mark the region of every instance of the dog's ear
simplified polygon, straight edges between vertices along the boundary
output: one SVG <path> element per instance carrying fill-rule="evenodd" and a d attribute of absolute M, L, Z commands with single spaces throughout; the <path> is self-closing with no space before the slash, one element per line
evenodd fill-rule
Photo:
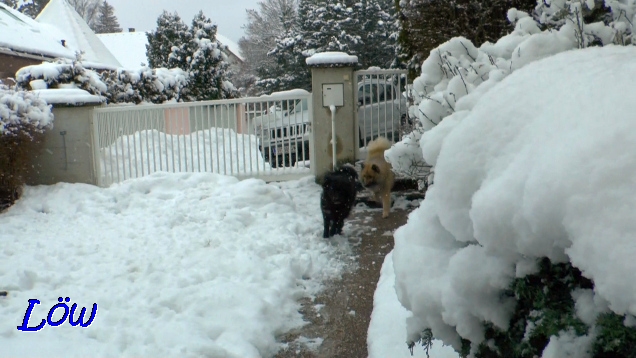
<path fill-rule="evenodd" d="M 380 173 L 380 169 L 377 165 L 373 164 L 372 166 L 372 170 L 379 174 Z"/>
<path fill-rule="evenodd" d="M 361 169 L 364 170 L 365 166 L 365 164 L 363 163 L 361 163 Z"/>

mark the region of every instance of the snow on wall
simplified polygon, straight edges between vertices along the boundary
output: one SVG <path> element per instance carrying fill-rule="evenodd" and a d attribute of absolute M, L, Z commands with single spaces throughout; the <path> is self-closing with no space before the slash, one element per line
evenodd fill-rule
<path fill-rule="evenodd" d="M 554 262 L 570 261 L 595 283 L 594 291 L 577 299 L 577 314 L 586 322 L 593 320 L 595 314 L 608 308 L 618 314 L 636 315 L 636 287 L 633 283 L 636 252 L 636 223 L 633 219 L 636 169 L 636 142 L 631 138 L 636 129 L 633 119 L 633 79 L 636 74 L 636 47 L 610 46 L 566 52 L 533 62 L 514 72 L 488 91 L 473 92 L 472 105 L 448 118 L 422 136 L 423 154 L 427 161 L 436 165 L 435 180 L 420 207 L 410 215 L 408 223 L 395 233 L 394 261 L 397 293 L 402 304 L 415 315 L 407 322 L 410 338 L 416 338 L 423 328 L 432 328 L 434 336 L 459 349 L 461 336 L 477 344 L 485 339 L 482 322 L 491 322 L 501 329 L 506 329 L 515 303 L 513 298 L 503 298 L 502 293 L 514 279 L 535 272 L 535 258 L 548 257 Z M 553 338 L 543 354 L 548 358 L 563 351 L 560 343 L 586 344 L 586 339 L 571 340 L 565 333 Z"/>

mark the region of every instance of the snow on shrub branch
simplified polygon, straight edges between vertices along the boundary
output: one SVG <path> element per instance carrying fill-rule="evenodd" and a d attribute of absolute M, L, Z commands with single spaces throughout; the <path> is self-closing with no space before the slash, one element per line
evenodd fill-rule
<path fill-rule="evenodd" d="M 524 12 L 513 9 L 508 10 L 508 20 L 515 25 L 514 31 L 493 43 L 487 42 L 478 47 L 464 37 L 456 37 L 434 49 L 423 63 L 420 76 L 414 80 L 412 89 L 415 105 L 409 109 L 409 114 L 419 122 L 416 130 L 386 153 L 395 171 L 405 174 L 422 172 L 412 168 L 418 166 L 434 165 L 432 158 L 424 158 L 421 148 L 428 139 L 422 135 L 445 120 L 463 118 L 483 94 L 511 73 L 534 61 L 562 52 L 593 45 L 622 44 L 632 44 L 632 27 L 636 12 L 636 0 L 609 0 L 601 1 L 563 0 L 539 1 L 536 9 L 538 20 L 534 19 Z M 603 21 L 585 24 L 583 18 L 604 5 L 612 11 Z"/>
<path fill-rule="evenodd" d="M 41 132 L 52 127 L 54 117 L 51 111 L 51 106 L 32 93 L 24 91 L 17 91 L 0 88 L 0 136 L 15 135 L 21 130 L 28 135 L 30 131 Z"/>

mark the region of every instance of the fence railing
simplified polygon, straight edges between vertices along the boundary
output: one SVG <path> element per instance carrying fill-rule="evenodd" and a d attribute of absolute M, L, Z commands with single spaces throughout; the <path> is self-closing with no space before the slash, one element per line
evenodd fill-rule
<path fill-rule="evenodd" d="M 287 180 L 311 174 L 309 146 L 311 138 L 311 96 L 308 92 L 296 90 L 272 96 L 200 102 L 153 105 L 119 106 L 109 106 L 95 109 L 93 118 L 96 170 L 99 185 L 105 186 L 132 178 L 138 178 L 158 171 L 179 172 L 212 172 L 240 177 L 254 177 L 269 180 Z"/>
<path fill-rule="evenodd" d="M 357 117 L 360 140 L 360 156 L 364 159 L 366 155 L 366 147 L 369 142 L 379 136 L 383 136 L 395 143 L 401 140 L 403 135 L 405 135 L 410 123 L 408 112 L 408 102 L 406 89 L 407 83 L 407 71 L 395 69 L 385 70 L 379 69 L 358 70 L 354 74 L 358 88 L 355 96 L 358 107 L 358 113 Z"/>

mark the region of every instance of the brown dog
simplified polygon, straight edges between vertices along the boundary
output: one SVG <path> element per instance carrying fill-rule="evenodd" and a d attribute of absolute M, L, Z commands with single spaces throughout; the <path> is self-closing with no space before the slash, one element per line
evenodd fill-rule
<path fill-rule="evenodd" d="M 391 165 L 384 159 L 384 152 L 391 147 L 391 143 L 384 137 L 379 137 L 368 144 L 368 153 L 367 158 L 362 167 L 360 178 L 362 185 L 373 193 L 375 201 L 383 203 L 383 219 L 389 216 L 391 205 L 391 192 L 394 182 L 394 176 Z"/>

